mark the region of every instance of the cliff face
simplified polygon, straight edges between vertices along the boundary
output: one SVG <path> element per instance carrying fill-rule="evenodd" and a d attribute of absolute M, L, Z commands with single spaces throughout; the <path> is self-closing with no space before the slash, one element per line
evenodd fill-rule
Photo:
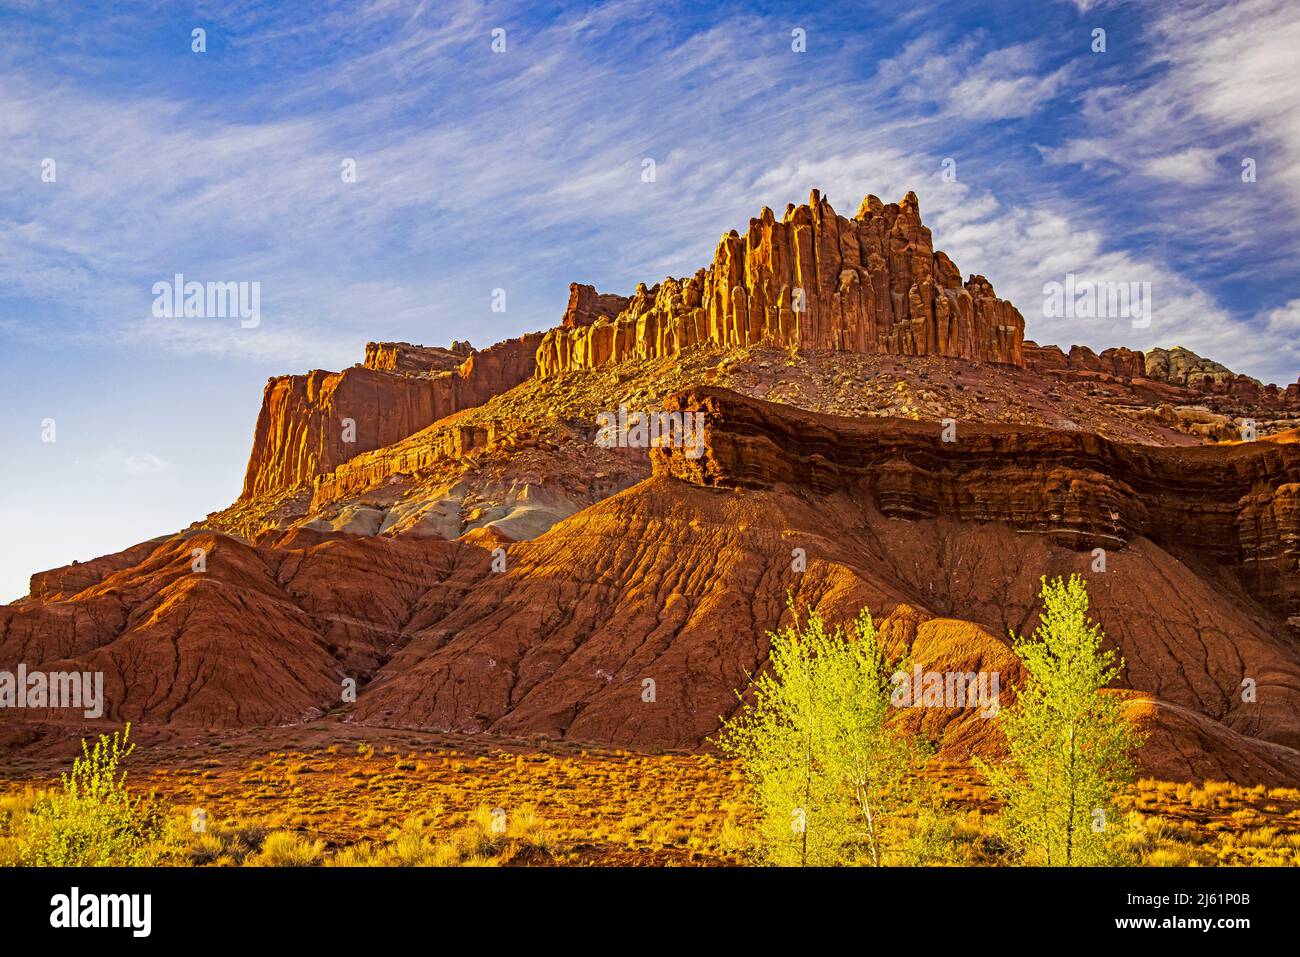
<path fill-rule="evenodd" d="M 1146 375 L 1150 378 L 1180 386 L 1205 395 L 1224 396 L 1243 401 L 1294 408 L 1300 407 L 1300 387 L 1294 384 L 1282 389 L 1274 384 L 1263 384 L 1258 380 L 1240 373 L 1235 373 L 1222 364 L 1200 356 L 1182 347 L 1171 349 L 1151 349 L 1145 355 Z"/>
<path fill-rule="evenodd" d="M 668 356 L 703 341 L 729 346 L 769 343 L 777 346 L 908 355 L 941 355 L 1021 365 L 1024 319 L 1010 303 L 997 298 L 986 278 L 972 275 L 964 284 L 957 268 L 945 254 L 934 250 L 930 230 L 922 224 L 916 195 L 909 192 L 900 204 L 886 204 L 869 195 L 852 219 L 840 216 L 815 189 L 808 204 L 788 207 L 781 221 L 766 207 L 742 235 L 734 230 L 721 239 L 711 265 L 686 279 L 669 278 L 649 290 L 642 284 L 617 316 L 567 324 L 546 334 L 537 358 L 539 376 L 629 359 Z"/>
<path fill-rule="evenodd" d="M 672 410 L 704 412 L 708 430 L 706 455 L 692 460 L 676 449 L 652 449 L 655 473 L 710 487 L 765 488 L 784 486 L 807 488 L 817 495 L 866 490 L 885 517 L 913 519 L 942 517 L 965 522 L 997 522 L 1047 536 L 1056 544 L 1079 550 L 1121 549 L 1139 536 L 1177 553 L 1187 549 L 1237 570 L 1244 586 L 1258 599 L 1291 615 L 1300 614 L 1300 493 L 1300 443 L 1295 432 L 1232 446 L 1161 447 L 1120 444 L 1086 432 L 962 423 L 953 442 L 942 442 L 938 423 L 835 418 L 776 405 L 715 388 L 699 386 L 671 399 Z"/>
<path fill-rule="evenodd" d="M 1300 445 L 1281 437 L 1236 445 L 1176 449 L 1118 444 L 1080 431 L 959 422 L 955 443 L 941 442 L 939 422 L 830 416 L 699 386 L 673 394 L 668 407 L 705 413 L 707 452 L 696 460 L 664 447 L 649 451 L 656 474 L 584 508 L 532 539 L 361 534 L 300 528 L 244 541 L 208 532 L 180 535 L 34 579 L 31 599 L 0 608 L 0 661 L 26 661 L 30 668 L 103 671 L 107 720 L 217 728 L 249 728 L 308 720 L 339 707 L 340 678 L 357 679 L 360 696 L 344 712 L 360 723 L 518 736 L 537 734 L 623 747 L 698 747 L 736 706 L 736 693 L 768 658 L 764 635 L 786 623 L 786 600 L 819 609 L 832 621 L 871 607 L 889 651 L 933 671 L 996 671 L 1013 688 L 1020 674 L 1004 636 L 1034 630 L 1039 575 L 1087 574 L 1092 613 L 1128 662 L 1122 681 L 1155 708 L 1156 734 L 1140 755 L 1144 764 L 1173 779 L 1218 778 L 1294 786 L 1300 773 L 1300 743 L 1300 655 L 1285 617 L 1300 608 Z M 967 709 L 934 709 L 909 715 L 950 760 L 999 754 L 996 726 Z M 489 571 L 498 541 L 509 551 L 505 571 Z M 1241 699 L 1244 678 L 1258 682 L 1257 702 Z M 207 550 L 206 571 L 190 565 L 196 546 Z M 1107 569 L 1092 567 L 1094 547 L 1107 549 Z M 641 697 L 646 677 L 656 680 L 657 700 Z M 807 552 L 805 569 L 790 564 L 795 547 Z"/>
<path fill-rule="evenodd" d="M 707 452 L 695 460 L 672 448 L 652 448 L 655 476 L 578 513 L 534 540 L 509 544 L 510 567 L 458 599 L 450 615 L 413 617 L 408 640 L 357 701 L 357 721 L 511 734 L 537 733 L 624 745 L 696 746 L 734 705 L 734 692 L 764 661 L 760 636 L 779 622 L 786 595 L 850 612 L 865 604 L 874 610 L 891 654 L 903 651 L 929 671 L 996 669 L 1013 686 L 1017 667 L 1000 635 L 1033 632 L 1039 574 L 1086 574 L 1094 614 L 1128 662 L 1122 684 L 1155 698 L 1158 730 L 1141 758 L 1173 776 L 1254 775 L 1283 752 L 1261 741 L 1300 745 L 1300 662 L 1283 616 L 1300 605 L 1295 575 L 1300 445 L 1276 441 L 1185 450 L 1122 445 L 1076 431 L 961 424 L 955 444 L 941 442 L 939 423 L 830 417 L 700 386 L 669 399 L 669 409 L 705 413 Z M 996 754 L 989 725 L 954 714 L 929 717 L 926 730 L 946 754 Z M 647 675 L 656 679 L 659 698 L 646 709 L 636 693 Z M 1300 756 L 1286 751 L 1279 779 L 1297 780 Z M 1245 676 L 1260 683 L 1258 702 L 1243 702 L 1239 692 Z M 793 547 L 806 550 L 806 570 L 791 569 Z M 1091 549 L 1106 549 L 1108 568 L 1097 571 Z"/>
<path fill-rule="evenodd" d="M 241 499 L 307 487 L 342 463 L 359 454 L 393 444 L 444 417 L 473 406 L 530 378 L 534 370 L 534 358 L 542 334 L 534 333 L 475 352 L 460 343 L 451 350 L 431 349 L 399 343 L 372 343 L 367 347 L 366 364 L 335 373 L 320 371 L 271 379 L 265 389 Z M 457 348 L 468 353 L 453 370 L 445 369 Z"/>
<path fill-rule="evenodd" d="M 1202 357 L 1182 347 L 1169 349 L 1157 348 L 1149 350 L 1145 355 L 1145 374 L 1161 381 L 1207 392 L 1221 389 L 1239 377 L 1223 364 Z"/>

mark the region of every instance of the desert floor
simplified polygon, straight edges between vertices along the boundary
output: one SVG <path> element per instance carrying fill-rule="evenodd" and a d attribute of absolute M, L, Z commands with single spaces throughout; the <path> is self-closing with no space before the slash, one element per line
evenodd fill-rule
<path fill-rule="evenodd" d="M 184 858 L 195 864 L 288 863 L 370 864 L 383 863 L 438 863 L 692 866 L 744 864 L 751 859 L 747 830 L 753 819 L 739 774 L 729 762 L 708 755 L 642 753 L 542 740 L 513 740 L 363 727 L 324 720 L 286 728 L 188 735 L 139 733 L 137 750 L 127 759 L 128 783 L 135 794 L 153 793 L 190 844 Z M 1126 848 L 1134 864 L 1300 864 L 1300 790 L 1241 786 L 1214 781 L 1198 785 L 1141 779 L 1131 788 L 1123 803 L 1133 813 Z M 996 808 L 967 766 L 935 765 L 931 775 L 950 813 L 950 842 L 934 864 L 994 865 L 1007 862 L 995 828 Z M 76 740 L 69 740 L 66 756 L 10 756 L 0 773 L 0 800 L 11 810 L 30 804 L 40 789 L 58 786 L 59 773 L 69 767 Z M 471 832 L 485 838 L 476 843 L 463 840 Z"/>

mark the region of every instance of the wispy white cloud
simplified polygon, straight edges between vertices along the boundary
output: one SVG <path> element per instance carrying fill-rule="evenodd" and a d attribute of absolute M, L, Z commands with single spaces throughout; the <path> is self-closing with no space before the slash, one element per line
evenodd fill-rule
<path fill-rule="evenodd" d="M 1156 178 L 1174 180 L 1187 183 L 1206 183 L 1217 175 L 1217 154 L 1213 149 L 1198 147 L 1189 147 L 1181 151 L 1148 158 L 1142 168 L 1146 174 Z"/>
<path fill-rule="evenodd" d="M 14 295 L 62 307 L 62 334 L 109 336 L 144 347 L 275 362 L 289 367 L 346 365 L 366 338 L 489 338 L 552 324 L 570 279 L 622 288 L 703 266 L 719 235 L 768 204 L 778 209 L 819 186 L 848 214 L 867 191 L 889 200 L 916 188 L 937 240 L 966 271 L 984 273 L 1029 316 L 1031 335 L 1103 346 L 1175 335 L 1236 363 L 1258 361 L 1238 331 L 1256 318 L 1220 306 L 1194 269 L 1157 247 L 1128 248 L 1098 211 L 1097 185 L 1135 174 L 1155 184 L 1208 184 L 1234 176 L 1235 140 L 1223 130 L 1272 129 L 1277 144 L 1294 135 L 1294 113 L 1275 76 L 1288 29 L 1267 0 L 1251 0 L 1260 22 L 1195 5 L 1196 25 L 1177 37 L 1178 13 L 1152 23 L 1167 72 L 1144 86 L 1097 82 L 1042 40 L 1001 43 L 918 16 L 895 54 L 873 60 L 851 31 L 813 33 L 810 54 L 793 54 L 786 19 L 737 13 L 680 35 L 654 28 L 664 14 L 653 4 L 629 1 L 586 8 L 538 25 L 517 9 L 376 2 L 307 19 L 274 7 L 246 6 L 215 16 L 211 32 L 249 63 L 280 71 L 286 51 L 331 49 L 266 87 L 250 86 L 214 102 L 154 90 L 132 98 L 9 65 L 0 77 L 0 131 L 12 145 L 0 167 L 20 187 L 0 234 L 0 286 Z M 1036 317 L 1042 283 L 1066 271 L 1153 281 L 1158 312 L 1150 330 L 1064 327 Z M 257 331 L 211 321 L 159 321 L 148 315 L 149 285 L 178 271 L 204 279 L 261 281 L 265 321 Z M 1076 133 L 1042 141 L 1046 175 L 1008 158 L 1004 124 L 1059 116 L 1061 103 L 1083 101 L 1083 123 Z M 1199 207 L 1169 213 L 1182 228 L 1243 250 L 1252 240 L 1242 218 Z M 488 294 L 499 285 L 512 291 L 508 327 L 486 326 Z M 58 184 L 40 183 L 38 162 L 47 155 L 59 161 Z M 1210 22 L 1246 29 L 1246 40 L 1216 38 Z M 338 172 L 345 156 L 357 159 L 358 182 L 344 184 Z M 940 182 L 939 163 L 955 154 L 959 181 Z M 507 29 L 507 54 L 490 52 L 490 29 Z M 656 181 L 641 181 L 646 158 L 656 161 Z M 1217 64 L 1236 61 L 1252 86 Z M 1274 155 L 1300 170 L 1286 145 Z"/>
<path fill-rule="evenodd" d="M 1128 174 L 1190 187 L 1207 187 L 1194 203 L 1187 203 L 1187 189 L 1170 192 L 1167 214 L 1191 235 L 1208 235 L 1217 229 L 1211 252 L 1232 256 L 1259 239 L 1256 231 L 1233 228 L 1252 219 L 1255 225 L 1275 221 L 1278 202 L 1300 210 L 1300 89 L 1294 81 L 1294 50 L 1300 47 L 1300 23 L 1289 0 L 1244 0 L 1232 4 L 1211 0 L 1177 0 L 1151 8 L 1153 18 L 1142 41 L 1151 58 L 1146 65 L 1152 78 L 1096 85 L 1084 92 L 1083 124 L 1077 134 L 1040 151 L 1049 163 L 1079 166 L 1086 171 L 1115 175 Z M 1243 181 L 1243 163 L 1249 160 L 1258 168 L 1257 182 Z"/>
<path fill-rule="evenodd" d="M 897 56 L 881 64 L 880 75 L 892 92 L 910 102 L 932 104 L 947 116 L 958 117 L 964 122 L 1029 116 L 1058 94 L 1066 83 L 1068 72 L 1066 67 L 1041 71 L 1042 58 L 1037 45 L 1018 43 L 1002 46 L 990 45 L 982 38 L 971 37 L 953 45 L 942 37 L 931 34 L 912 41 Z"/>
<path fill-rule="evenodd" d="M 1277 336 L 1294 336 L 1300 333 L 1300 298 L 1290 299 L 1285 305 L 1269 311 L 1262 317 L 1269 334 Z"/>

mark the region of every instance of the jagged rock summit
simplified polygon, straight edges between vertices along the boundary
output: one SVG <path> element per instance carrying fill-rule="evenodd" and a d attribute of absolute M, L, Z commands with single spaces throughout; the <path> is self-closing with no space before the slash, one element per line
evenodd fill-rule
<path fill-rule="evenodd" d="M 477 406 L 529 379 L 638 359 L 671 358 L 694 346 L 743 347 L 764 344 L 783 348 L 913 356 L 946 356 L 1023 366 L 1024 319 L 1010 302 L 997 298 L 986 278 L 973 274 L 965 282 L 947 254 L 934 250 L 931 232 L 922 222 L 916 194 L 909 192 L 900 203 L 885 204 L 869 194 L 851 219 L 838 214 L 816 189 L 806 205 L 788 206 L 781 221 L 766 207 L 742 235 L 734 230 L 722 237 L 710 266 L 683 280 L 671 278 L 626 297 L 574 283 L 559 326 L 477 351 L 460 341 L 445 349 L 394 342 L 369 342 L 363 364 L 337 373 L 321 371 L 273 378 L 266 387 L 241 500 L 308 489 L 352 457 L 388 446 L 452 414 Z"/>
<path fill-rule="evenodd" d="M 721 238 L 711 264 L 685 279 L 667 278 L 650 289 L 641 283 L 629 300 L 574 291 L 563 325 L 547 333 L 536 356 L 539 377 L 636 358 L 671 356 L 704 341 L 725 347 L 766 343 L 780 347 L 921 356 L 937 355 L 1021 365 L 1024 319 L 1011 303 L 998 298 L 986 278 L 974 274 L 965 281 L 947 254 L 934 250 L 931 231 L 922 224 L 917 196 L 910 191 L 900 203 L 885 204 L 869 194 L 851 219 L 838 214 L 816 189 L 806 205 L 789 205 L 780 221 L 766 206 L 742 234 L 733 230 Z"/>

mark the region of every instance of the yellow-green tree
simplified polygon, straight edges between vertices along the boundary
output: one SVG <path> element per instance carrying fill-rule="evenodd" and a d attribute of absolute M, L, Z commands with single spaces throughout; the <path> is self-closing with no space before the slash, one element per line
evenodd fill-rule
<path fill-rule="evenodd" d="M 1112 650 L 1103 649 L 1103 630 L 1088 617 L 1089 602 L 1085 582 L 1076 574 L 1067 579 L 1042 580 L 1040 623 L 1031 638 L 1013 637 L 1013 647 L 1028 675 L 1014 705 L 1000 709 L 998 717 L 1010 748 L 1007 762 L 976 762 L 1005 806 L 1000 821 L 1008 844 L 1029 863 L 1053 866 L 1092 865 L 1111 862 L 1120 820 L 1113 803 L 1118 790 L 1133 776 L 1131 753 L 1143 742 L 1143 735 L 1125 719 L 1121 697 L 1101 691 L 1121 673 L 1125 662 Z"/>
<path fill-rule="evenodd" d="M 829 629 L 820 615 L 812 612 L 803 626 L 796 615 L 792 623 L 770 636 L 769 669 L 752 682 L 753 701 L 725 723 L 716 741 L 723 751 L 737 759 L 759 811 L 759 835 L 764 856 L 771 864 L 800 866 L 857 863 L 884 864 L 899 806 L 905 798 L 919 752 L 887 724 L 890 711 L 890 666 L 869 613 L 864 609 L 849 627 Z"/>

